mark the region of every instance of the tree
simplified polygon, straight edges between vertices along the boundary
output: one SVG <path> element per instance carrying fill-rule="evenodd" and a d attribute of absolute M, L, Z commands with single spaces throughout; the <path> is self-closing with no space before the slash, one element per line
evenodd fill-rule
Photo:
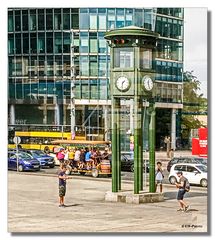
<path fill-rule="evenodd" d="M 184 84 L 183 82 L 183 106 L 181 122 L 182 134 L 182 140 L 184 141 L 188 141 L 190 135 L 191 129 L 196 129 L 201 127 L 205 127 L 202 123 L 198 118 L 199 115 L 207 115 L 207 99 L 203 97 L 203 94 L 199 94 L 198 91 L 200 90 L 200 86 L 201 84 L 197 77 L 193 75 L 193 71 L 187 71 L 183 73 Z"/>

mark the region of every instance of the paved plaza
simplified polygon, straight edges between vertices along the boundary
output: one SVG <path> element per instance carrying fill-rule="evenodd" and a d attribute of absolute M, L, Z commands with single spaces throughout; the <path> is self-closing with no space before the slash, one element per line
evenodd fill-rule
<path fill-rule="evenodd" d="M 177 232 L 207 232 L 207 190 L 199 187 L 192 187 L 192 191 L 187 194 L 186 200 L 192 206 L 188 212 L 177 212 L 178 205 L 175 199 L 177 191 L 174 186 L 168 185 L 164 185 L 164 193 L 165 201 L 158 203 L 139 204 L 113 203 L 104 201 L 105 192 L 111 191 L 111 179 L 95 179 L 91 177 L 75 176 L 70 180 L 67 181 L 67 191 L 65 200 L 66 208 L 58 208 L 58 179 L 56 175 L 35 175 L 10 171 L 8 174 L 8 231 L 11 232 L 104 232 L 142 232 L 146 233 L 151 232 L 172 233 Z M 122 188 L 124 191 L 133 189 L 133 183 L 130 181 L 122 181 Z"/>

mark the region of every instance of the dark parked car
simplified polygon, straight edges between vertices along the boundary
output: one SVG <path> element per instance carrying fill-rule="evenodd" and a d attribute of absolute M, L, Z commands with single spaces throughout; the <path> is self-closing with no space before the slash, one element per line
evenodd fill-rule
<path fill-rule="evenodd" d="M 23 149 L 19 151 L 25 152 L 29 154 L 34 158 L 38 160 L 40 162 L 40 166 L 42 167 L 47 166 L 54 169 L 55 165 L 54 157 L 48 155 L 41 150 L 35 149 Z"/>
<path fill-rule="evenodd" d="M 30 170 L 39 171 L 40 169 L 40 162 L 32 157 L 32 156 L 24 152 L 20 152 L 16 153 L 15 151 L 8 151 L 8 169 L 13 170 L 17 170 L 17 156 L 18 158 L 18 169 L 21 173 L 23 171 Z"/>
<path fill-rule="evenodd" d="M 130 153 L 121 153 L 121 170 L 124 171 L 128 171 L 133 172 L 134 170 L 134 162 L 133 155 Z M 145 171 L 145 166 L 146 168 L 146 172 L 149 172 L 149 162 L 148 160 L 144 160 L 143 163 L 143 171 Z"/>
<path fill-rule="evenodd" d="M 175 157 L 171 160 L 168 162 L 167 167 L 167 171 L 170 172 L 170 170 L 173 164 L 184 163 L 189 163 L 200 164 L 207 165 L 207 160 L 206 158 L 198 157 L 194 157 L 190 156 L 192 157 Z"/>

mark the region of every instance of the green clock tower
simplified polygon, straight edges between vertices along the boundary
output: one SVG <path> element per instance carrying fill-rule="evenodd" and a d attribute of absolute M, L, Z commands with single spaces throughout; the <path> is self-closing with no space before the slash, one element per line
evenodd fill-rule
<path fill-rule="evenodd" d="M 151 123 L 153 123 L 155 114 L 154 115 L 153 100 L 155 93 L 155 73 L 154 66 L 156 46 L 156 40 L 160 36 L 156 33 L 146 29 L 133 26 L 126 27 L 112 30 L 105 34 L 105 38 L 108 42 L 110 49 L 111 62 L 110 69 L 110 85 L 112 105 L 112 192 L 117 192 L 121 189 L 120 142 L 120 99 L 134 99 L 134 193 L 139 193 L 139 191 L 143 189 L 143 141 L 142 130 L 143 122 L 142 113 L 143 99 L 149 102 L 150 106 L 151 119 Z M 154 173 L 152 172 L 155 167 L 155 160 L 153 154 L 153 138 L 154 132 L 149 132 L 151 146 L 150 149 L 151 178 L 150 191 L 154 192 Z"/>

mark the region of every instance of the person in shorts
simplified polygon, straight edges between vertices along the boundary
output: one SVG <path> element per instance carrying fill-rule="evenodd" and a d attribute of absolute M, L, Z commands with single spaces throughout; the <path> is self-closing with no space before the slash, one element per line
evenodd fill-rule
<path fill-rule="evenodd" d="M 65 207 L 64 200 L 66 192 L 66 181 L 67 179 L 71 179 L 71 177 L 67 176 L 66 176 L 65 172 L 66 174 L 66 166 L 64 165 L 62 165 L 60 169 L 60 171 L 58 175 L 59 181 L 59 207 Z"/>
<path fill-rule="evenodd" d="M 187 179 L 184 177 L 182 172 L 178 170 L 177 175 L 179 178 L 179 182 L 175 182 L 177 183 L 175 184 L 178 189 L 177 198 L 180 208 L 176 211 L 187 211 L 189 209 L 189 205 L 185 203 L 184 198 L 184 196 L 186 192 L 185 187 L 185 183 Z"/>
<path fill-rule="evenodd" d="M 157 166 L 155 175 L 156 187 L 156 192 L 157 190 L 157 186 L 160 185 L 160 193 L 162 193 L 162 185 L 163 179 L 164 177 L 162 168 L 162 164 L 161 162 L 157 162 Z"/>

